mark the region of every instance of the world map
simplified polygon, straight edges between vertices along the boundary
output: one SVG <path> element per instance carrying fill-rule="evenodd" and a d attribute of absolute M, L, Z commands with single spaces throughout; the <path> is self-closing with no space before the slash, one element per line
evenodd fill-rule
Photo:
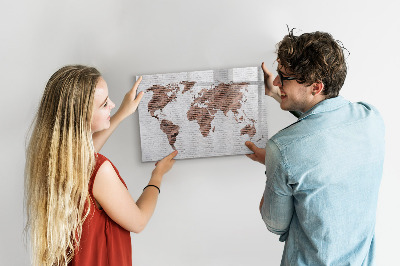
<path fill-rule="evenodd" d="M 259 98 L 259 85 L 263 84 L 259 76 L 259 69 L 254 67 L 239 69 L 217 70 L 150 75 L 144 76 L 138 90 L 146 92 L 139 106 L 139 120 L 141 136 L 142 156 L 142 161 L 155 161 L 162 158 L 173 150 L 179 150 L 177 159 L 239 154 L 249 153 L 243 142 L 247 140 L 265 144 L 267 137 L 265 114 L 260 113 L 263 103 Z M 243 78 L 233 78 L 234 74 Z M 225 143 L 228 148 L 217 143 Z M 238 149 L 237 145 L 244 146 Z M 259 123 L 261 119 L 264 124 Z"/>

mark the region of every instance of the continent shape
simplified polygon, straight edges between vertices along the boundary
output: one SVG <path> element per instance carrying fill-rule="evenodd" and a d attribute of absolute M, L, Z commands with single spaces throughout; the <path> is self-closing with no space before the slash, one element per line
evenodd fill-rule
<path fill-rule="evenodd" d="M 229 111 L 233 113 L 236 121 L 240 122 L 244 120 L 243 115 L 239 118 L 237 116 L 242 105 L 244 94 L 240 91 L 250 85 L 245 82 L 238 83 L 221 83 L 211 87 L 202 89 L 194 99 L 189 109 L 186 113 L 188 121 L 196 121 L 199 126 L 199 130 L 203 137 L 208 137 L 212 127 L 212 122 L 217 111 L 221 111 L 226 117 Z M 167 119 L 161 119 L 157 113 L 162 114 L 165 107 L 177 98 L 177 94 L 181 91 L 182 94 L 190 90 L 196 83 L 195 81 L 182 81 L 178 84 L 167 84 L 166 86 L 158 85 L 153 85 L 145 91 L 154 93 L 148 104 L 148 111 L 150 115 L 160 121 L 160 129 L 166 134 L 169 144 L 176 151 L 175 143 L 179 132 L 180 127 Z M 255 120 L 251 119 L 253 125 L 248 124 L 240 130 L 241 135 L 247 134 L 252 138 L 256 133 L 256 129 L 254 125 Z M 179 86 L 179 84 L 184 85 L 183 91 Z M 214 126 L 213 132 L 216 130 Z"/>

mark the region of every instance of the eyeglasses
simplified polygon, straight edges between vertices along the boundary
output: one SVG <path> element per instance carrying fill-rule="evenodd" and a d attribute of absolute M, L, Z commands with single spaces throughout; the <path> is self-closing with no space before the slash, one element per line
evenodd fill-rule
<path fill-rule="evenodd" d="M 283 76 L 282 72 L 279 70 L 277 70 L 280 80 L 282 86 L 283 88 L 283 81 L 286 80 L 295 80 L 298 78 L 294 77 L 287 77 Z"/>

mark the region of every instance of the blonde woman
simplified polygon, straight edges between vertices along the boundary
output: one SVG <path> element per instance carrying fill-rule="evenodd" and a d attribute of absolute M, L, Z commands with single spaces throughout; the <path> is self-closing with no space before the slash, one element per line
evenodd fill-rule
<path fill-rule="evenodd" d="M 136 91 L 141 79 L 136 82 L 133 87 L 126 95 L 118 111 L 110 119 L 110 111 L 116 106 L 110 99 L 106 82 L 95 68 L 77 65 L 62 67 L 52 75 L 46 86 L 35 121 L 27 152 L 25 185 L 27 216 L 27 229 L 30 234 L 33 265 L 132 265 L 130 232 L 140 233 L 147 224 L 155 209 L 163 176 L 172 168 L 177 151 L 172 153 L 157 163 L 149 182 L 136 202 L 131 197 L 124 182 L 114 165 L 105 157 L 98 153 L 109 137 L 122 120 L 134 113 L 143 95 L 136 96 Z"/>

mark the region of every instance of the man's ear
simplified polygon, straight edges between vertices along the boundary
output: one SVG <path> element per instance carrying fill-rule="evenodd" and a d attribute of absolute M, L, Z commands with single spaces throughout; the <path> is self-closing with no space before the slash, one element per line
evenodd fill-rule
<path fill-rule="evenodd" d="M 324 87 L 324 84 L 321 82 L 316 82 L 312 84 L 312 95 L 317 95 L 321 93 Z"/>

